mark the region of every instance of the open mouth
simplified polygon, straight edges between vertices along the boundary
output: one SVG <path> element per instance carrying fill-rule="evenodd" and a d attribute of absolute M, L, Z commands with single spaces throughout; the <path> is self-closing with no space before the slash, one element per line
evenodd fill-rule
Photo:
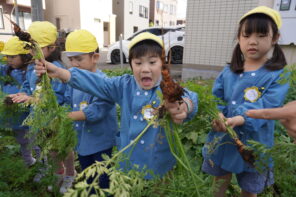
<path fill-rule="evenodd" d="M 151 86 L 152 84 L 152 78 L 148 77 L 142 77 L 141 80 L 142 85 L 145 86 Z"/>

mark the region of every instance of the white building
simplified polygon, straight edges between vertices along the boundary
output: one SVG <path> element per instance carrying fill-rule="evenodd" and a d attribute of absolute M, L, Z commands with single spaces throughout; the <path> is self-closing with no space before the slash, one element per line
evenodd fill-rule
<path fill-rule="evenodd" d="M 142 29 L 147 28 L 149 25 L 149 0 L 112 0 L 113 2 L 113 13 L 117 15 L 116 22 L 116 40 L 118 40 L 120 34 L 123 34 L 124 39 L 125 39 L 129 37 L 135 32 Z"/>
<path fill-rule="evenodd" d="M 150 0 L 150 15 L 149 19 L 154 23 L 154 26 L 167 27 L 171 26 L 175 26 L 177 23 L 177 0 Z"/>
<path fill-rule="evenodd" d="M 187 0 L 186 34 L 183 61 L 183 69 L 182 78 L 185 79 L 194 77 L 200 75 L 205 68 L 205 74 L 209 69 L 213 71 L 213 76 L 209 75 L 205 77 L 212 77 L 221 70 L 221 67 L 231 60 L 232 51 L 236 43 L 236 33 L 240 17 L 249 10 L 260 5 L 264 5 L 279 10 L 283 20 L 283 25 L 280 31 L 282 35 L 279 42 L 285 54 L 289 64 L 296 62 L 296 9 L 296 0 L 198 0 Z"/>
<path fill-rule="evenodd" d="M 77 29 L 85 29 L 93 33 L 96 37 L 100 47 L 107 46 L 115 42 L 115 23 L 116 15 L 113 14 L 112 9 L 112 1 L 108 0 L 46 0 L 46 9 L 44 13 L 44 18 L 49 21 L 55 24 L 59 30 L 64 30 L 68 32 Z"/>
<path fill-rule="evenodd" d="M 16 22 L 16 18 L 15 9 L 13 9 L 14 5 L 14 1 L 12 0 L 0 0 L 0 40 L 2 41 L 6 41 L 13 35 L 8 35 L 14 33 L 12 27 L 12 26 L 9 20 L 10 19 Z M 24 30 L 26 30 L 32 22 L 31 17 L 31 1 L 29 0 L 19 0 L 18 3 L 19 26 Z"/>

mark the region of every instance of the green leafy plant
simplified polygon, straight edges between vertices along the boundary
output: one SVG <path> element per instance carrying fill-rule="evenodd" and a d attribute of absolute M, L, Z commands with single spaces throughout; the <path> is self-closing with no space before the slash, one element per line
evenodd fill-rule
<path fill-rule="evenodd" d="M 0 54 L 0 64 L 4 64 L 2 65 L 7 64 L 7 59 L 5 55 Z"/>
<path fill-rule="evenodd" d="M 106 75 L 110 77 L 117 76 L 121 76 L 125 74 L 131 74 L 131 75 L 133 74 L 130 68 L 126 68 L 124 69 L 104 69 L 103 72 L 107 74 Z"/>

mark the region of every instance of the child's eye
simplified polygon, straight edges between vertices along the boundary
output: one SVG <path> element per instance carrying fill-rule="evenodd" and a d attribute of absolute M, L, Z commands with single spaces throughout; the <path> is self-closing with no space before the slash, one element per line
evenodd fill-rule
<path fill-rule="evenodd" d="M 155 61 L 151 61 L 150 64 L 155 64 L 157 62 Z"/>
<path fill-rule="evenodd" d="M 257 36 L 262 37 L 266 37 L 268 35 L 264 34 L 260 34 Z"/>
<path fill-rule="evenodd" d="M 248 38 L 249 36 L 250 35 L 244 34 L 242 34 L 243 37 Z"/>
<path fill-rule="evenodd" d="M 141 65 L 141 62 L 135 62 L 136 65 Z"/>

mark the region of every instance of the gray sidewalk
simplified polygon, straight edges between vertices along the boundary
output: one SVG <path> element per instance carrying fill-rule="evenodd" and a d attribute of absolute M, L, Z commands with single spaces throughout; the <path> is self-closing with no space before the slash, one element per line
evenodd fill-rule
<path fill-rule="evenodd" d="M 218 66 L 208 66 L 192 64 L 171 64 L 170 68 L 171 72 L 171 74 L 175 79 L 180 80 L 186 80 L 194 78 L 198 78 L 207 79 L 216 78 L 219 73 L 223 68 L 224 67 Z M 121 68 L 120 64 L 115 64 L 117 65 L 106 63 L 107 50 L 108 49 L 104 48 L 100 51 L 100 58 L 98 64 L 97 64 L 99 69 L 117 69 Z M 70 63 L 66 56 L 63 54 L 62 58 L 63 62 L 67 65 L 70 65 Z M 128 68 L 131 66 L 128 64 L 123 64 L 123 68 Z"/>

